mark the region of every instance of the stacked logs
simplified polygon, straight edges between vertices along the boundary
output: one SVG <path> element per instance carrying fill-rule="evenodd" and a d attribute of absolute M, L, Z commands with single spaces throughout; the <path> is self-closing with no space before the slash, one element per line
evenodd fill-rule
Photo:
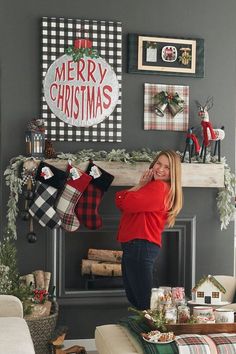
<path fill-rule="evenodd" d="M 25 317 L 27 320 L 38 318 L 45 317 L 50 315 L 52 302 L 48 300 L 50 300 L 51 294 L 50 297 L 48 292 L 50 284 L 51 276 L 51 272 L 47 272 L 42 270 L 36 270 L 31 273 L 24 275 L 20 277 L 21 284 L 31 288 L 32 290 L 32 298 L 27 301 L 30 308 L 30 313 L 26 314 Z"/>
<path fill-rule="evenodd" d="M 20 277 L 21 283 L 26 285 L 27 286 L 32 286 L 33 289 L 44 289 L 48 291 L 49 289 L 50 282 L 51 276 L 51 272 L 46 272 L 42 270 L 35 270 L 35 271 L 29 274 L 24 275 Z"/>
<path fill-rule="evenodd" d="M 122 276 L 121 265 L 122 255 L 123 251 L 114 250 L 92 249 L 88 249 L 88 259 L 82 259 L 82 264 L 81 269 L 82 275 L 88 275 L 109 276 Z"/>

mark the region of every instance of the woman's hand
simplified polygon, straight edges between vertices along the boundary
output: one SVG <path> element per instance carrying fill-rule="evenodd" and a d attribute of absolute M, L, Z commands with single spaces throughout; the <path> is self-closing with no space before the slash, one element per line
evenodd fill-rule
<path fill-rule="evenodd" d="M 153 179 L 153 170 L 151 169 L 149 169 L 145 171 L 144 172 L 141 177 L 139 181 L 138 185 L 135 186 L 128 190 L 131 191 L 136 191 L 145 185 Z"/>
<path fill-rule="evenodd" d="M 141 187 L 145 185 L 153 179 L 153 170 L 151 169 L 149 169 L 145 171 L 144 172 L 141 177 L 139 181 L 138 185 Z"/>

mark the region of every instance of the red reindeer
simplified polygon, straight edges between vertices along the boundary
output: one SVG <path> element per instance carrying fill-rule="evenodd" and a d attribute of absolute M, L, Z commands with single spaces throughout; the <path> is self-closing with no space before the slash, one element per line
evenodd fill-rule
<path fill-rule="evenodd" d="M 203 155 L 203 160 L 204 164 L 206 160 L 206 155 L 207 147 L 210 146 L 211 142 L 215 142 L 215 146 L 213 155 L 216 155 L 216 151 L 218 154 L 218 160 L 220 163 L 221 159 L 221 147 L 220 143 L 222 139 L 223 140 L 225 136 L 224 127 L 221 127 L 221 129 L 216 129 L 212 127 L 212 123 L 210 122 L 209 115 L 208 111 L 212 108 L 213 104 L 213 97 L 208 97 L 207 101 L 206 101 L 205 105 L 201 105 L 197 100 L 196 102 L 198 109 L 198 115 L 199 115 L 201 119 L 201 123 L 203 134 L 203 140 L 202 144 L 200 157 L 202 158 Z"/>

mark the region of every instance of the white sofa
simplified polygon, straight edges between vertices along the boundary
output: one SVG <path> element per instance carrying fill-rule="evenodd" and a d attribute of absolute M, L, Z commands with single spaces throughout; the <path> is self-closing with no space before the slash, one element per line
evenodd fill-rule
<path fill-rule="evenodd" d="M 35 354 L 35 352 L 28 326 L 26 322 L 23 318 L 23 309 L 21 301 L 17 297 L 9 295 L 0 295 L 0 353 L 9 354 Z"/>
<path fill-rule="evenodd" d="M 128 330 L 122 326 L 114 324 L 109 324 L 107 325 L 97 326 L 95 332 L 95 341 L 97 350 L 99 354 L 143 354 L 142 348 L 135 338 L 129 334 Z"/>

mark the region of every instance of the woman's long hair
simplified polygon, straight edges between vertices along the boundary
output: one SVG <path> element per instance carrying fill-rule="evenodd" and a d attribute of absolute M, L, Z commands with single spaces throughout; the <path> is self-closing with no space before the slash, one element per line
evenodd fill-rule
<path fill-rule="evenodd" d="M 171 150 L 166 150 L 160 152 L 151 164 L 150 167 L 151 168 L 154 166 L 158 159 L 161 155 L 165 155 L 169 160 L 170 174 L 170 189 L 166 199 L 166 204 L 168 207 L 168 214 L 167 223 L 169 227 L 173 227 L 176 218 L 182 208 L 183 202 L 182 184 L 181 179 L 181 162 L 180 157 L 175 151 Z"/>

